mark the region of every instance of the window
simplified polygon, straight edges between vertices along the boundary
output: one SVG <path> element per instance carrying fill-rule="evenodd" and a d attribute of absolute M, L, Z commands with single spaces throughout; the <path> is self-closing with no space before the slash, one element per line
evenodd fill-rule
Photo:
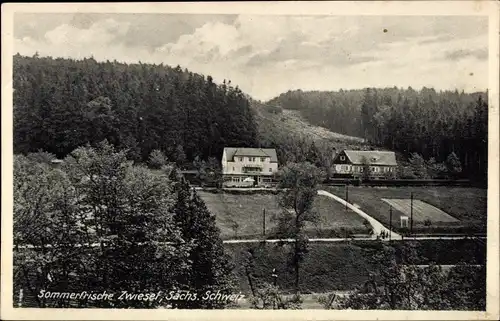
<path fill-rule="evenodd" d="M 260 162 L 265 162 L 265 158 L 263 157 L 262 156 L 260 160 L 262 161 Z"/>
<path fill-rule="evenodd" d="M 235 171 L 235 167 L 232 167 L 232 170 Z"/>
<path fill-rule="evenodd" d="M 269 172 L 272 172 L 272 168 L 269 168 Z"/>
<path fill-rule="evenodd" d="M 345 156 L 340 156 L 340 160 L 342 161 L 345 161 Z"/>
<path fill-rule="evenodd" d="M 239 161 L 242 162 L 243 162 L 243 157 L 239 157 Z"/>

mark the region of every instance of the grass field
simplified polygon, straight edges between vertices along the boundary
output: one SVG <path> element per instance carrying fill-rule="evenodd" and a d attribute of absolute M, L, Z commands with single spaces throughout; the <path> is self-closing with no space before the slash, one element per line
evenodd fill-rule
<path fill-rule="evenodd" d="M 263 211 L 265 210 L 266 237 L 271 237 L 275 235 L 276 219 L 280 214 L 282 210 L 278 204 L 278 196 L 270 193 L 252 194 L 213 193 L 205 191 L 198 191 L 198 193 L 212 213 L 216 215 L 216 222 L 221 231 L 221 235 L 223 239 L 240 238 L 257 238 L 262 236 L 263 230 Z M 367 234 L 369 229 L 364 224 L 364 219 L 350 210 L 346 211 L 345 208 L 338 203 L 324 196 L 317 196 L 315 203 L 315 209 L 318 213 L 319 220 L 314 224 L 308 223 L 306 229 L 310 237 L 340 237 L 345 236 L 345 232 L 348 231 L 354 234 Z"/>
<path fill-rule="evenodd" d="M 309 252 L 306 256 L 302 266 L 302 277 L 300 281 L 302 293 L 323 292 L 337 290 L 348 290 L 364 283 L 368 277 L 367 267 L 368 263 L 363 250 L 358 247 L 345 244 L 321 244 L 311 243 Z M 240 290 L 246 293 L 250 292 L 248 281 L 245 274 L 244 263 L 248 255 L 248 250 L 252 249 L 255 265 L 254 274 L 258 281 L 272 283 L 273 280 L 271 276 L 273 269 L 276 269 L 278 277 L 277 282 L 278 286 L 285 292 L 293 290 L 294 278 L 294 272 L 288 261 L 288 254 L 291 245 L 282 246 L 271 244 L 225 244 L 226 251 L 232 256 Z"/>
<path fill-rule="evenodd" d="M 362 187 L 350 186 L 348 192 L 349 202 L 356 204 L 364 211 L 385 225 L 389 226 L 389 203 L 382 199 L 409 199 L 412 192 L 415 204 L 422 205 L 421 201 L 433 206 L 440 212 L 427 207 L 427 211 L 423 206 L 414 210 L 414 229 L 422 231 L 451 232 L 461 229 L 485 225 L 487 217 L 486 206 L 486 189 L 474 188 L 437 186 L 438 187 Z M 393 205 L 400 204 L 401 206 L 393 208 L 393 214 L 392 223 L 394 227 L 400 227 L 400 215 L 408 216 L 407 201 L 396 201 Z M 345 198 L 345 188 L 332 186 L 325 189 L 340 197 Z M 424 226 L 425 217 L 429 217 L 431 226 Z"/>

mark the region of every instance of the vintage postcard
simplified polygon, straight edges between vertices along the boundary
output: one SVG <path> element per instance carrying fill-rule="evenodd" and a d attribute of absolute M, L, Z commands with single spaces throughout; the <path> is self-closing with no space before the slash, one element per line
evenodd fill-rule
<path fill-rule="evenodd" d="M 494 1 L 355 1 L 279 2 L 4 4 L 2 8 L 2 319 L 192 320 L 196 319 L 371 320 L 431 319 L 496 320 L 499 316 L 499 95 L 499 4 Z"/>

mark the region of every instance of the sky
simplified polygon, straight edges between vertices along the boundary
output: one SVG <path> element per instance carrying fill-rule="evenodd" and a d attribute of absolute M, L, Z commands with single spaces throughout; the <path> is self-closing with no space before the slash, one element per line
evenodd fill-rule
<path fill-rule="evenodd" d="M 437 90 L 456 89 L 470 92 L 487 90 L 488 84 L 488 17 L 470 16 L 339 16 L 255 15 L 155 14 L 25 13 L 16 13 L 14 17 L 14 53 L 31 56 L 37 52 L 41 56 L 81 58 L 93 56 L 97 61 L 110 60 L 131 63 L 137 62 L 176 65 L 204 75 L 211 75 L 217 83 L 226 78 L 256 99 L 267 100 L 289 90 L 325 90 L 356 89 L 368 87 L 431 87 Z"/>

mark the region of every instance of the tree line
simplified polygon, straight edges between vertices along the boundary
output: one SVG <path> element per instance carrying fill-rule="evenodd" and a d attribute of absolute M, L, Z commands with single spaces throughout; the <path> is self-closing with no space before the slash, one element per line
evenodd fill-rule
<path fill-rule="evenodd" d="M 407 158 L 416 153 L 432 164 L 446 162 L 450 154 L 455 154 L 462 166 L 464 175 L 474 178 L 486 179 L 487 162 L 488 112 L 487 93 L 476 93 L 468 94 L 456 91 L 437 91 L 425 87 L 418 91 L 410 87 L 406 89 L 390 88 L 378 89 L 370 88 L 363 90 L 342 90 L 335 92 L 321 92 L 317 91 L 305 92 L 300 90 L 287 92 L 266 103 L 285 108 L 299 110 L 304 117 L 313 124 L 344 134 L 361 137 L 374 146 L 390 149 L 400 153 Z"/>
<path fill-rule="evenodd" d="M 174 164 L 163 166 L 159 176 L 143 165 L 134 165 L 126 157 L 126 151 L 118 151 L 104 140 L 95 147 L 79 147 L 67 156 L 62 164 L 56 165 L 50 163 L 56 156 L 45 152 L 14 156 L 14 282 L 14 303 L 34 307 L 99 307 L 142 308 L 166 307 L 181 308 L 219 308 L 231 303 L 217 300 L 180 300 L 173 296 L 168 300 L 120 300 L 118 294 L 125 290 L 135 293 L 163 293 L 187 291 L 201 298 L 207 291 L 231 294 L 235 292 L 232 268 L 224 249 L 214 215 L 209 212 L 201 199 L 180 174 Z M 52 299 L 39 296 L 42 290 L 53 293 L 74 292 L 115 293 L 113 300 L 71 300 L 67 298 Z"/>
<path fill-rule="evenodd" d="M 145 162 L 152 151 L 159 148 L 171 160 L 182 162 L 186 160 L 193 161 L 196 156 L 205 159 L 212 157 L 220 158 L 225 146 L 252 147 L 256 145 L 256 124 L 246 96 L 237 86 L 232 86 L 229 80 L 219 85 L 214 83 L 212 77 L 193 73 L 178 66 L 174 68 L 162 65 L 144 64 L 125 64 L 114 61 L 98 62 L 91 57 L 80 60 L 54 58 L 25 57 L 18 54 L 13 58 L 14 153 L 25 153 L 43 150 L 62 158 L 76 148 L 88 143 L 95 144 L 105 139 L 117 147 L 129 149 L 129 158 Z"/>

